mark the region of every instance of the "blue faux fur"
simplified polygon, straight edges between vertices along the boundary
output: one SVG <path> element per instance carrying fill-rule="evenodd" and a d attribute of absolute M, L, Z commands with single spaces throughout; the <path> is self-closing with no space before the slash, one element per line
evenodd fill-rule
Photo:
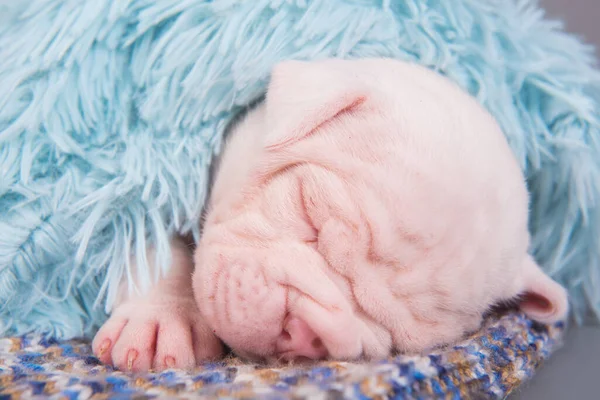
<path fill-rule="evenodd" d="M 264 94 L 271 68 L 278 60 L 383 56 L 415 61 L 442 72 L 469 90 L 498 118 L 529 179 L 532 196 L 533 253 L 548 272 L 570 288 L 575 315 L 580 319 L 589 311 L 600 313 L 600 178 L 599 74 L 594 70 L 592 50 L 573 37 L 562 32 L 560 24 L 546 21 L 533 1 L 425 0 L 33 0 L 0 2 L 0 333 L 46 332 L 61 338 L 90 335 L 104 319 L 122 274 L 130 275 L 129 255 L 134 254 L 145 272 L 144 247 L 156 243 L 160 265 L 168 265 L 168 237 L 175 232 L 198 234 L 198 224 L 207 188 L 207 174 L 212 152 L 219 150 L 224 129 L 239 110 Z"/>

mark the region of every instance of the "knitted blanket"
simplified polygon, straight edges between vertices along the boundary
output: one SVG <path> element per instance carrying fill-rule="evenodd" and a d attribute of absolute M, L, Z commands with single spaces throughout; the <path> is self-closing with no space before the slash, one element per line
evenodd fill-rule
<path fill-rule="evenodd" d="M 367 364 L 328 362 L 306 367 L 266 368 L 254 365 L 245 365 L 234 359 L 205 365 L 190 373 L 175 370 L 139 375 L 129 375 L 102 365 L 90 353 L 89 345 L 78 341 L 61 342 L 36 336 L 17 337 L 0 339 L 0 399 L 46 397 L 58 399 L 148 399 L 152 398 L 183 399 L 203 398 L 326 399 L 365 399 L 376 398 L 421 399 L 441 398 L 448 399 L 502 399 L 533 374 L 535 370 L 559 344 L 563 331 L 563 325 L 544 326 L 533 323 L 520 314 L 509 314 L 499 318 L 490 318 L 481 331 L 452 348 L 434 352 L 426 356 L 400 356 Z"/>

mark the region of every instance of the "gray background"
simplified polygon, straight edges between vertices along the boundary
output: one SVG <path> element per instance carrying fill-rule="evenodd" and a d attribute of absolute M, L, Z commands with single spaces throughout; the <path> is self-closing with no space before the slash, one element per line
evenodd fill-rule
<path fill-rule="evenodd" d="M 547 15 L 552 18 L 560 19 L 566 22 L 566 30 L 578 34 L 588 42 L 600 47 L 600 0 L 540 0 L 540 5 L 547 10 Z"/>
<path fill-rule="evenodd" d="M 600 389 L 598 385 L 600 378 L 600 328 L 596 327 L 572 328 L 567 335 L 565 346 L 554 355 L 529 383 L 525 384 L 510 400 L 595 400 L 600 399 Z M 600 49 L 600 0 L 541 0 L 540 4 L 546 9 L 548 17 L 563 19 L 566 23 L 566 30 L 577 34 Z M 597 49 L 597 58 L 599 53 Z"/>

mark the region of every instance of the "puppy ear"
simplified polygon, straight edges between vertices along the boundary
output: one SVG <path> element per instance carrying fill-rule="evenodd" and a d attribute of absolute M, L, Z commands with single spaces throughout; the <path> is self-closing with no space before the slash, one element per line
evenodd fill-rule
<path fill-rule="evenodd" d="M 532 319 L 542 323 L 553 323 L 561 320 L 565 318 L 568 312 L 568 298 L 566 290 L 563 287 L 546 275 L 532 258 L 528 256 L 525 261 L 523 267 L 523 286 L 519 298 L 519 303 L 520 309 L 528 315 Z"/>
<path fill-rule="evenodd" d="M 310 62 L 288 61 L 278 64 L 273 70 L 266 98 L 266 113 L 267 129 L 265 147 L 270 150 L 278 149 L 296 142 L 307 136 L 319 126 L 338 115 L 363 103 L 366 98 L 366 94 L 359 80 L 348 68 L 344 68 L 344 61 L 339 60 L 322 62 Z"/>

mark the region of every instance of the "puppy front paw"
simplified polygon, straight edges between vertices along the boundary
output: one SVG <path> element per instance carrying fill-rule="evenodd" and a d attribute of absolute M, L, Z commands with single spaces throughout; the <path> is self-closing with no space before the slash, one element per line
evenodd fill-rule
<path fill-rule="evenodd" d="M 158 371 L 172 368 L 183 369 L 192 369 L 201 362 L 218 358 L 223 355 L 223 347 L 220 341 L 207 326 L 194 301 L 186 296 L 164 295 L 155 301 L 139 300 L 127 301 L 116 308 L 110 318 L 102 327 L 94 338 L 92 346 L 93 352 L 103 363 L 114 366 L 122 371 L 143 372 L 151 370 Z"/>

